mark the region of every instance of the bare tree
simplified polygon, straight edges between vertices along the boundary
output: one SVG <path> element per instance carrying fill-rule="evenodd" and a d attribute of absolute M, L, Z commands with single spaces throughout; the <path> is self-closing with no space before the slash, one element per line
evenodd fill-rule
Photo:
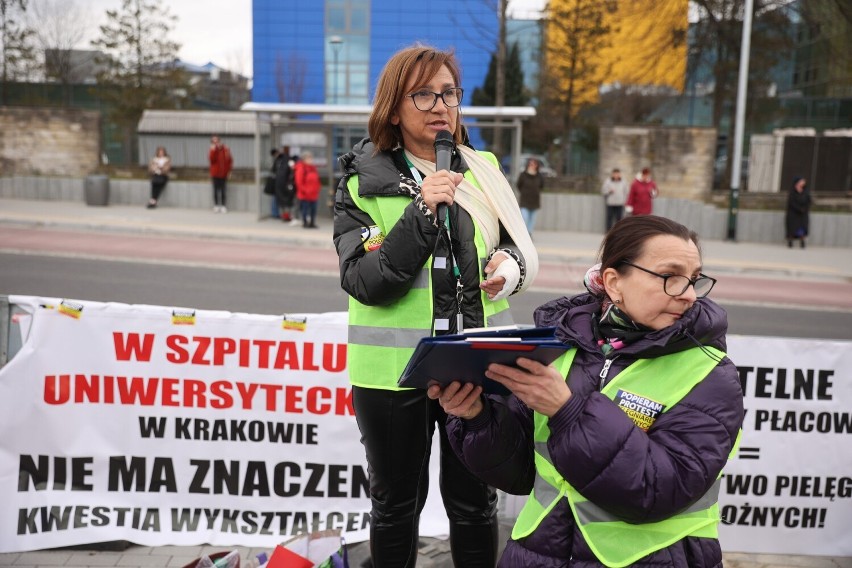
<path fill-rule="evenodd" d="M 276 55 L 275 70 L 275 81 L 278 98 L 280 102 L 296 101 L 300 100 L 304 92 L 305 83 L 308 65 L 305 57 L 297 53 L 290 53 L 285 60 L 280 53 Z"/>
<path fill-rule="evenodd" d="M 247 63 L 248 58 L 243 48 L 239 47 L 231 50 L 226 54 L 226 64 L 229 71 L 236 74 L 246 77 L 247 75 L 246 70 L 248 66 Z"/>
<path fill-rule="evenodd" d="M 92 60 L 74 56 L 74 48 L 81 45 L 90 28 L 92 19 L 88 9 L 78 4 L 76 0 L 41 0 L 32 5 L 32 10 L 29 16 L 30 25 L 35 33 L 35 39 L 44 61 L 45 78 L 58 81 L 62 87 L 64 104 L 72 104 L 72 85 L 82 82 L 86 71 L 93 71 Z"/>
<path fill-rule="evenodd" d="M 712 122 L 717 131 L 725 135 L 727 143 L 726 156 L 732 154 L 734 119 L 730 119 L 728 133 L 723 133 L 721 129 L 722 119 L 726 114 L 733 114 L 739 64 L 743 17 L 745 4 L 743 0 L 691 0 L 694 11 L 698 14 L 699 20 L 695 25 L 692 47 L 696 59 L 712 66 L 713 74 L 713 99 Z M 755 0 L 751 41 L 748 93 L 764 92 L 769 81 L 769 73 L 782 57 L 789 53 L 792 43 L 789 3 L 784 0 Z M 733 160 L 727 160 L 723 180 L 729 180 Z M 748 109 L 747 118 L 754 110 Z"/>
<path fill-rule="evenodd" d="M 27 76 L 31 71 L 34 61 L 34 46 L 32 42 L 33 31 L 25 25 L 24 19 L 27 6 L 27 0 L 0 0 L 0 66 L 0 105 L 7 105 L 7 94 L 6 87 L 9 82 Z"/>
<path fill-rule="evenodd" d="M 478 49 L 493 53 L 499 40 L 498 35 L 489 21 L 483 21 L 480 11 L 476 10 L 477 4 L 485 7 L 497 14 L 500 6 L 505 0 L 466 0 L 458 3 L 457 9 L 448 13 L 448 19 L 465 40 Z"/>

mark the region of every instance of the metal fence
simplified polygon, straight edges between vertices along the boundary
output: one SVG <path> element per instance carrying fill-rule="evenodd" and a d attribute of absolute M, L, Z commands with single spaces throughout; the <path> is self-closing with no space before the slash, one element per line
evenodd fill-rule
<path fill-rule="evenodd" d="M 791 188 L 795 177 L 807 178 L 809 187 L 820 195 L 829 196 L 844 196 L 852 193 L 852 137 L 845 135 L 766 135 L 753 135 L 750 140 L 748 187 L 748 192 L 759 193 L 786 192 Z"/>

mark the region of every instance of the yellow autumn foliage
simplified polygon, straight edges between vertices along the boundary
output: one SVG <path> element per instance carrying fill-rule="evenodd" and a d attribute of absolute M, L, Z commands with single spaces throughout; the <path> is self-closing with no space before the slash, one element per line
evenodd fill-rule
<path fill-rule="evenodd" d="M 575 75 L 573 108 L 577 110 L 583 105 L 597 102 L 599 89 L 603 85 L 640 86 L 666 86 L 681 92 L 684 88 L 687 59 L 688 0 L 617 0 L 615 12 L 603 11 L 602 25 L 609 28 L 608 33 L 598 41 L 603 45 L 597 49 L 587 50 L 582 44 L 582 29 L 575 27 L 591 24 L 579 18 L 574 22 L 547 22 L 546 29 L 545 69 L 558 73 L 568 67 L 572 49 L 582 55 L 575 64 L 577 71 Z M 600 0 L 550 0 L 550 14 L 568 13 L 578 9 L 580 14 L 587 14 L 590 4 Z M 563 92 L 568 88 L 568 75 L 563 71 L 557 83 Z M 565 31 L 578 28 L 576 43 L 572 43 Z"/>

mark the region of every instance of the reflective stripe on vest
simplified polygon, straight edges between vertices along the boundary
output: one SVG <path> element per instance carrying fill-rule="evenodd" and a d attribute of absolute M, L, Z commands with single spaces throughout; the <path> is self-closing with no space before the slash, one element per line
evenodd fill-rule
<path fill-rule="evenodd" d="M 713 538 L 718 538 L 719 511 L 717 502 L 721 483 L 721 474 L 712 488 L 686 510 L 663 521 L 635 524 L 624 522 L 586 499 L 561 476 L 552 463 L 547 446 L 550 433 L 546 416 L 534 412 L 534 424 L 536 477 L 533 490 L 522 510 L 512 531 L 512 538 L 516 540 L 530 535 L 563 497 L 567 498 L 577 525 L 591 550 L 604 565 L 614 568 L 626 566 L 687 536 Z M 602 393 L 611 399 L 625 391 L 664 405 L 663 413 L 676 405 L 682 398 L 708 375 L 726 353 L 710 347 L 702 348 L 716 357 L 709 356 L 700 348 L 696 347 L 685 351 L 653 359 L 641 359 L 628 366 L 603 389 Z M 553 363 L 567 378 L 576 350 L 572 349 Z M 728 458 L 735 456 L 737 443 Z"/>
<path fill-rule="evenodd" d="M 347 361 L 350 384 L 361 387 L 399 390 L 397 382 L 420 339 L 432 333 L 434 311 L 431 275 L 432 259 L 431 255 L 422 268 L 409 292 L 393 304 L 384 306 L 367 306 L 349 296 L 349 316 Z M 358 193 L 358 175 L 347 180 L 350 196 L 357 207 L 368 214 L 386 236 L 412 201 L 409 196 L 361 197 Z M 508 302 L 504 299 L 496 302 L 489 301 L 485 292 L 479 291 L 485 327 L 513 324 Z M 474 222 L 474 240 L 480 267 L 479 280 L 483 279 L 484 269 L 489 251 L 483 241 L 479 227 Z M 480 187 L 469 170 L 464 177 L 476 187 Z M 481 153 L 496 165 L 496 158 L 487 153 Z"/>

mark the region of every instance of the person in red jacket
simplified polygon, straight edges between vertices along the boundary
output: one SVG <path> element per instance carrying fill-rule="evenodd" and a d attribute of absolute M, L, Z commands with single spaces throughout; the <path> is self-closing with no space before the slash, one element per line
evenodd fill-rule
<path fill-rule="evenodd" d="M 647 215 L 652 214 L 653 208 L 653 199 L 657 197 L 658 193 L 657 186 L 651 177 L 651 172 L 649 168 L 643 168 L 631 185 L 626 203 L 624 208 L 632 215 Z"/>
<path fill-rule="evenodd" d="M 296 195 L 300 203 L 300 209 L 303 222 L 303 228 L 318 228 L 315 222 L 317 210 L 317 203 L 321 187 L 321 183 L 317 169 L 313 162 L 312 152 L 305 152 L 294 166 Z"/>
<path fill-rule="evenodd" d="M 232 156 L 228 147 L 222 143 L 219 137 L 215 135 L 211 137 L 211 143 L 208 156 L 210 165 L 210 175 L 212 179 L 214 204 L 213 211 L 216 213 L 226 213 L 226 184 L 232 170 L 233 162 Z"/>

